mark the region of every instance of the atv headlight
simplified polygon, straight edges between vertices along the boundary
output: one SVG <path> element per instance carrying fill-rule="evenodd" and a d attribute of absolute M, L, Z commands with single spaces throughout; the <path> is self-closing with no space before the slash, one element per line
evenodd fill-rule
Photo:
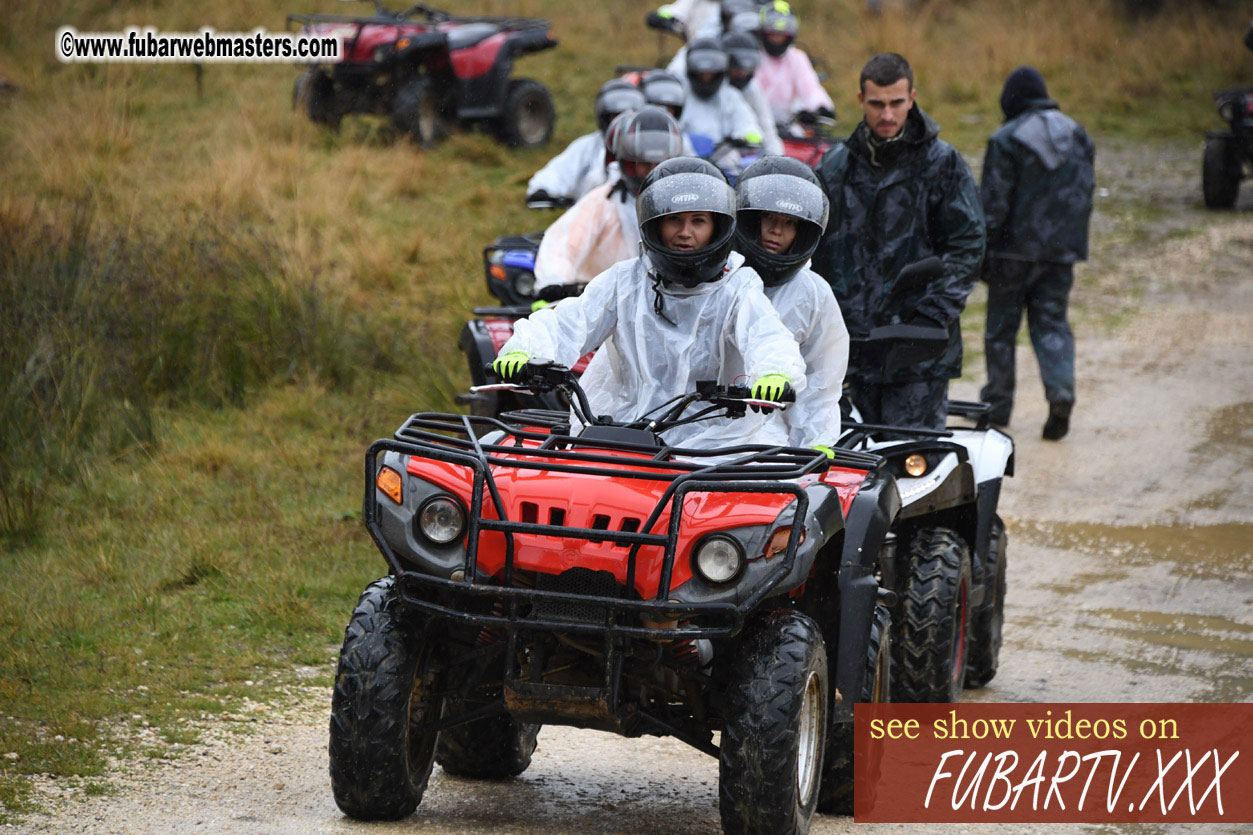
<path fill-rule="evenodd" d="M 532 295 L 534 290 L 536 280 L 534 274 L 530 272 L 523 272 L 518 275 L 514 282 L 514 286 L 517 293 L 521 295 L 528 296 Z"/>
<path fill-rule="evenodd" d="M 697 547 L 694 553 L 692 562 L 695 573 L 707 582 L 718 585 L 730 583 L 736 579 L 742 571 L 745 563 L 744 552 L 739 542 L 733 538 L 725 535 L 715 534 L 704 539 Z"/>
<path fill-rule="evenodd" d="M 453 499 L 447 496 L 435 496 L 423 503 L 418 512 L 417 517 L 419 531 L 428 539 L 437 544 L 447 544 L 461 537 L 465 524 L 465 516 L 459 504 Z"/>
<path fill-rule="evenodd" d="M 928 468 L 928 464 L 926 458 L 920 454 L 915 453 L 906 457 L 903 463 L 903 468 L 906 474 L 916 478 L 925 474 Z"/>

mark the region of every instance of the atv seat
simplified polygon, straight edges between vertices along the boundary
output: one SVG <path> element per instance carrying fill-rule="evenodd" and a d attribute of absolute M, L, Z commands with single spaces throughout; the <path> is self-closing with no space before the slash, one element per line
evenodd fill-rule
<path fill-rule="evenodd" d="M 485 22 L 475 22 L 457 26 L 447 31 L 448 46 L 451 52 L 473 46 L 500 32 L 501 28 L 496 24 Z"/>

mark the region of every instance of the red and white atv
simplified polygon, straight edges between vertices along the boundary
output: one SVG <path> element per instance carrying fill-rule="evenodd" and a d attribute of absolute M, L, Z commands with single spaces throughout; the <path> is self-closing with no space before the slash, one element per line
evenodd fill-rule
<path fill-rule="evenodd" d="M 336 129 L 345 114 L 366 113 L 389 116 L 394 127 L 424 146 L 432 145 L 457 126 L 483 126 L 513 146 L 538 146 L 549 140 L 555 119 L 553 101 L 547 88 L 535 80 L 511 78 L 515 58 L 556 46 L 547 19 L 513 17 L 457 16 L 419 3 L 397 13 L 387 9 L 375 0 L 373 16 L 289 14 L 288 26 L 298 25 L 300 34 L 340 38 L 342 60 L 336 64 L 310 66 L 296 79 L 292 102 L 315 122 Z"/>
<path fill-rule="evenodd" d="M 629 423 L 591 416 L 585 395 L 567 369 L 532 364 L 522 378 L 528 388 L 564 391 L 584 429 L 572 432 L 569 411 L 522 412 L 497 418 L 428 413 L 412 415 L 390 440 L 376 441 L 366 453 L 364 519 L 389 571 L 365 590 L 347 626 L 333 694 L 329 763 L 336 803 L 356 819 L 399 819 L 415 811 L 436 761 L 448 773 L 477 779 L 515 775 L 528 768 L 541 724 L 560 724 L 637 736 L 672 736 L 720 760 L 720 814 L 726 832 L 805 832 L 815 811 L 851 810 L 851 721 L 854 702 L 882 699 L 887 689 L 890 596 L 875 578 L 880 547 L 900 505 L 895 482 L 875 455 L 837 450 L 833 461 L 816 450 L 750 445 L 712 450 L 671 449 L 661 437 L 674 426 L 783 404 L 750 400 L 746 389 L 705 384 L 656 415 Z"/>

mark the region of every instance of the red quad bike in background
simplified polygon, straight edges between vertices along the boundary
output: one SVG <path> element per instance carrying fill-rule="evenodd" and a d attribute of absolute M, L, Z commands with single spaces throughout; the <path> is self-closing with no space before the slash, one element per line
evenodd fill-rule
<path fill-rule="evenodd" d="M 837 450 L 833 460 L 811 449 L 748 445 L 712 450 L 671 449 L 662 440 L 668 428 L 782 404 L 748 399 L 748 389 L 707 384 L 635 422 L 591 415 L 586 396 L 568 369 L 531 363 L 516 385 L 565 393 L 584 429 L 572 432 L 569 411 L 522 411 L 497 418 L 416 413 L 388 440 L 376 441 L 365 454 L 364 520 L 389 569 L 364 591 L 347 626 L 333 694 L 329 752 L 333 791 L 340 810 L 357 819 L 399 819 L 415 811 L 436 761 L 451 775 L 489 779 L 517 775 L 528 767 L 542 723 L 597 729 L 627 736 L 672 736 L 719 759 L 719 802 L 724 831 L 746 833 L 806 832 L 813 812 L 851 810 L 852 704 L 882 698 L 887 690 L 890 593 L 875 578 L 880 545 L 900 506 L 895 482 L 876 455 Z"/>
<path fill-rule="evenodd" d="M 374 0 L 374 16 L 294 14 L 288 16 L 288 28 L 299 24 L 301 34 L 339 37 L 343 59 L 340 63 L 310 66 L 295 80 L 292 103 L 306 113 L 313 122 L 335 129 L 345 114 L 365 113 L 389 116 L 394 127 L 425 147 L 433 144 L 457 126 L 483 126 L 510 145 L 527 147 L 546 144 L 552 132 L 556 112 L 548 89 L 534 79 L 510 79 L 515 58 L 556 46 L 546 19 L 512 17 L 456 16 L 420 3 L 398 12 L 390 11 Z"/>

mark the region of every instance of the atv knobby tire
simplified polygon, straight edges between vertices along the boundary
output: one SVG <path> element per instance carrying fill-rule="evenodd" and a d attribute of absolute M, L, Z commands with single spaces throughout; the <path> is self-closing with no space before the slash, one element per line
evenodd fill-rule
<path fill-rule="evenodd" d="M 817 811 L 824 814 L 852 815 L 853 811 L 854 787 L 854 736 L 852 722 L 831 723 L 825 758 Z M 857 703 L 881 703 L 887 701 L 890 683 L 890 612 L 885 606 L 876 605 L 870 635 L 862 691 Z"/>
<path fill-rule="evenodd" d="M 1207 136 L 1204 149 L 1202 179 L 1204 201 L 1207 207 L 1213 209 L 1231 209 L 1236 205 L 1241 175 L 1241 162 L 1237 154 L 1234 140 L 1226 136 Z"/>
<path fill-rule="evenodd" d="M 729 835 L 804 835 L 808 830 L 817 804 L 830 705 L 827 657 L 819 626 L 808 616 L 790 609 L 768 613 L 747 628 L 730 664 L 724 705 L 719 772 L 719 805 L 723 831 Z"/>
<path fill-rule="evenodd" d="M 993 521 L 988 543 L 989 553 L 988 563 L 994 572 L 982 602 L 973 609 L 969 644 L 965 688 L 983 687 L 995 677 L 998 667 L 1004 619 L 1004 604 L 1007 587 L 1007 535 L 1002 520 L 997 515 Z"/>
<path fill-rule="evenodd" d="M 391 120 L 393 127 L 400 132 L 405 134 L 416 144 L 423 148 L 431 148 L 446 136 L 447 129 L 437 96 L 431 81 L 427 76 L 419 75 L 403 83 L 395 95 Z"/>
<path fill-rule="evenodd" d="M 296 78 L 293 88 L 293 107 L 298 110 L 303 110 L 312 122 L 338 131 L 341 115 L 336 108 L 334 84 L 331 78 L 324 71 L 317 69 L 308 69 Z"/>
<path fill-rule="evenodd" d="M 441 733 L 435 759 L 446 773 L 461 777 L 487 779 L 500 779 L 519 775 L 530 765 L 540 727 L 538 724 L 517 722 L 507 713 L 448 728 Z"/>
<path fill-rule="evenodd" d="M 414 811 L 426 788 L 433 765 L 438 732 L 432 728 L 441 708 L 435 646 L 423 619 L 403 612 L 390 576 L 372 582 L 362 594 L 347 626 L 333 691 L 329 751 L 331 782 L 336 803 L 347 816 L 363 820 L 404 818 Z"/>
<path fill-rule="evenodd" d="M 512 147 L 532 147 L 546 144 L 551 137 L 555 120 L 555 110 L 552 98 L 547 88 L 538 82 L 530 79 L 516 79 L 509 83 L 497 128 L 501 139 Z"/>
<path fill-rule="evenodd" d="M 909 566 L 905 578 L 898 624 L 893 636 L 891 698 L 892 702 L 956 702 L 962 691 L 965 677 L 966 647 L 970 626 L 971 556 L 966 542 L 952 529 L 939 527 L 919 530 L 910 542 Z"/>

